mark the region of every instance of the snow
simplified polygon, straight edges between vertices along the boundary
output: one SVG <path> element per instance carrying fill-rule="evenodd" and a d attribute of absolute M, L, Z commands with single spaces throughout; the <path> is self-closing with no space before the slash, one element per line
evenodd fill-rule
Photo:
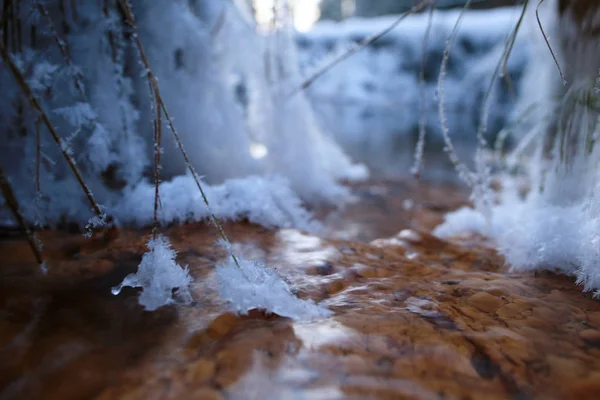
<path fill-rule="evenodd" d="M 302 207 L 301 201 L 291 188 L 287 180 L 279 176 L 252 176 L 242 179 L 231 179 L 220 185 L 203 185 L 213 212 L 220 220 L 234 220 L 247 219 L 251 222 L 268 227 L 289 228 L 293 227 L 307 231 L 315 232 L 320 229 L 319 223 L 313 220 L 312 215 Z M 161 207 L 159 211 L 159 221 L 164 224 L 172 222 L 186 222 L 208 220 L 209 214 L 194 181 L 190 175 L 176 177 L 172 181 L 161 184 Z M 114 207 L 116 217 L 120 222 L 138 225 L 150 225 L 153 217 L 153 201 L 140 201 L 140 199 L 154 199 L 154 185 L 143 182 L 125 194 L 122 201 Z"/>
<path fill-rule="evenodd" d="M 444 223 L 435 228 L 433 234 L 441 238 L 447 238 L 463 234 L 489 235 L 488 228 L 485 217 L 477 211 L 469 207 L 463 207 L 455 211 L 449 213 L 445 215 Z"/>
<path fill-rule="evenodd" d="M 557 4 L 548 1 L 541 9 L 541 19 L 569 85 L 565 88 L 540 31 L 531 31 L 535 59 L 526 74 L 523 84 L 527 90 L 520 101 L 519 110 L 536 105 L 535 109 L 520 124 L 512 135 L 523 140 L 517 147 L 518 153 L 510 158 L 508 167 L 518 167 L 522 172 L 516 176 L 500 171 L 502 188 L 496 195 L 498 201 L 489 207 L 463 208 L 447 215 L 444 223 L 434 231 L 439 237 L 449 237 L 465 233 L 475 233 L 491 237 L 513 271 L 526 271 L 547 269 L 573 276 L 584 291 L 593 291 L 595 296 L 600 296 L 600 174 L 598 168 L 600 149 L 593 144 L 600 131 L 599 112 L 588 103 L 577 101 L 591 93 L 600 67 L 600 57 L 596 54 L 597 39 L 573 37 L 568 21 L 559 21 L 554 11 Z M 519 179 L 527 178 L 529 190 L 525 196 L 517 190 Z M 530 23 L 536 25 L 535 14 L 533 10 L 528 17 Z M 560 23 L 565 30 L 556 30 Z"/>
<path fill-rule="evenodd" d="M 254 261 L 238 258 L 237 266 L 232 257 L 228 257 L 227 261 L 218 264 L 216 272 L 218 277 L 220 297 L 227 302 L 232 311 L 243 314 L 253 309 L 263 309 L 281 316 L 304 321 L 316 318 L 331 316 L 333 313 L 326 308 L 316 304 L 311 300 L 302 300 L 292 294 L 289 287 L 277 273 L 261 264 Z"/>
<path fill-rule="evenodd" d="M 192 299 L 189 287 L 192 282 L 187 267 L 183 268 L 175 262 L 176 252 L 171 249 L 171 244 L 166 237 L 160 235 L 155 238 L 150 239 L 147 244 L 149 251 L 145 253 L 136 273 L 126 276 L 122 283 L 113 289 L 113 294 L 118 295 L 124 287 L 143 288 L 137 301 L 148 311 L 153 311 L 160 307 L 177 302 L 189 305 Z"/>
<path fill-rule="evenodd" d="M 407 17 L 393 31 L 325 74 L 307 90 L 324 125 L 333 132 L 335 138 L 351 156 L 373 168 L 374 172 L 389 176 L 406 175 L 413 163 L 413 151 L 416 145 L 420 119 L 420 72 L 423 59 L 423 40 L 427 30 L 429 13 L 425 12 Z M 521 8 L 511 7 L 491 10 L 466 12 L 451 49 L 444 86 L 447 118 L 452 140 L 467 164 L 472 164 L 472 152 L 482 109 L 482 101 L 495 68 L 504 50 L 505 41 L 517 22 Z M 394 22 L 397 15 L 369 19 L 355 18 L 338 23 L 327 21 L 318 23 L 312 31 L 298 35 L 302 72 L 307 76 L 348 47 L 386 28 Z M 426 154 L 439 153 L 442 147 L 442 135 L 437 108 L 437 95 L 436 86 L 445 43 L 458 17 L 459 10 L 441 11 L 435 10 L 425 54 L 425 118 L 427 135 Z M 500 129 L 509 121 L 515 100 L 503 79 L 498 79 L 491 101 L 487 139 L 492 140 Z M 518 91 L 523 68 L 528 63 L 530 50 L 526 38 L 519 35 L 508 64 L 508 75 Z M 443 162 L 436 171 L 427 161 L 423 173 L 448 178 L 455 177 L 445 172 L 453 167 Z"/>
<path fill-rule="evenodd" d="M 365 162 L 384 174 L 408 173 L 419 127 L 420 69 L 425 56 L 424 84 L 427 138 L 425 153 L 441 149 L 442 131 L 439 120 L 436 87 L 445 44 L 460 12 L 436 10 L 424 55 L 422 41 L 428 26 L 427 12 L 407 18 L 397 29 L 325 74 L 308 89 L 290 96 L 316 67 L 391 24 L 396 16 L 319 23 L 312 32 L 298 34 L 285 27 L 291 17 L 282 9 L 278 14 L 284 27 L 266 35 L 257 34 L 246 13 L 231 2 L 204 0 L 169 2 L 133 0 L 140 36 L 168 107 L 195 169 L 200 173 L 212 208 L 207 209 L 165 124 L 159 223 L 207 220 L 211 211 L 221 220 L 246 220 L 263 226 L 318 231 L 320 227 L 306 207 L 318 203 L 343 204 L 350 190 L 339 182 L 365 179 L 370 172 L 352 159 Z M 69 47 L 71 60 L 65 61 L 41 15 L 28 19 L 34 0 L 20 1 L 24 50 L 12 56 L 73 157 L 104 212 L 118 223 L 144 226 L 152 223 L 154 187 L 148 172 L 152 162 L 152 102 L 137 51 L 127 38 L 117 10 L 109 7 L 107 15 L 97 1 L 78 5 L 77 22 L 67 12 L 64 23 L 73 29 L 59 32 Z M 579 157 L 566 173 L 545 158 L 533 158 L 537 164 L 527 170 L 534 186 L 525 200 L 508 190 L 499 203 L 486 210 L 480 198 L 476 209 L 464 208 L 448 215 L 434 233 L 445 238 L 464 232 L 492 237 L 514 270 L 548 268 L 575 275 L 586 290 L 600 290 L 600 213 L 596 150 L 586 157 Z M 39 226 L 54 226 L 61 221 L 73 221 L 90 228 L 102 226 L 106 219 L 92 216 L 90 206 L 45 126 L 39 124 L 37 112 L 22 106 L 19 88 L 9 70 L 3 66 L 0 70 L 1 165 L 8 175 L 27 218 Z M 491 11 L 467 11 L 453 44 L 444 77 L 445 119 L 458 152 L 472 155 L 489 82 L 503 52 L 504 44 L 519 16 L 520 8 L 504 8 Z M 531 42 L 520 33 L 507 67 L 510 79 L 523 95 L 516 109 L 506 83 L 499 78 L 491 97 L 486 139 L 492 141 L 500 129 L 533 104 L 536 110 L 523 124 L 528 142 L 541 148 L 541 135 L 550 125 L 547 114 L 558 109 L 553 97 L 566 94 L 555 89 L 557 72 L 538 33 Z M 329 315 L 327 310 L 311 302 L 297 299 L 279 275 L 260 264 L 240 258 L 240 269 L 230 260 L 217 266 L 221 295 L 237 313 L 260 307 L 293 319 Z M 149 311 L 174 302 L 190 302 L 188 269 L 179 267 L 167 237 L 150 240 L 137 273 L 127 276 L 115 292 L 126 286 L 141 287 L 140 303 Z M 51 18 L 60 14 L 58 1 L 46 1 Z M 37 47 L 29 48 L 32 22 L 37 24 Z M 0 207 L 0 222 L 8 220 L 6 207 Z M 41 191 L 35 185 L 39 160 Z M 565 64 L 568 80 L 577 71 Z M 552 43 L 558 48 L 561 39 L 551 34 Z M 542 13 L 555 5 L 546 0 Z M 598 117 L 592 112 L 583 123 Z M 545 25 L 550 32 L 557 20 Z M 531 57 L 531 69 L 522 76 Z M 537 29 L 530 16 L 528 26 Z M 573 48 L 573 60 L 581 48 Z M 535 185 L 545 184 L 541 194 Z M 596 67 L 592 80 L 599 79 Z M 39 127 L 41 142 L 35 138 Z"/>
<path fill-rule="evenodd" d="M 197 0 L 190 2 L 132 2 L 139 28 L 139 35 L 160 86 L 162 95 L 194 167 L 214 189 L 215 203 L 227 198 L 223 204 L 214 204 L 215 211 L 224 219 L 249 218 L 253 222 L 269 226 L 294 226 L 301 229 L 314 229 L 304 205 L 319 203 L 342 204 L 350 193 L 339 181 L 364 179 L 369 174 L 364 166 L 353 163 L 317 121 L 308 98 L 303 93 L 288 100 L 284 95 L 301 79 L 291 31 L 283 29 L 266 36 L 257 34 L 245 14 L 232 4 L 211 0 Z M 152 106 L 147 84 L 134 45 L 124 37 L 124 26 L 116 9 L 109 9 L 107 16 L 99 3 L 77 5 L 78 22 L 66 18 L 72 29 L 61 38 L 70 45 L 70 63 L 66 61 L 54 42 L 53 34 L 42 18 L 38 21 L 38 47 L 13 56 L 75 161 L 92 192 L 107 213 L 123 222 L 145 224 L 149 222 L 146 204 L 152 204 L 153 195 L 147 188 L 152 185 L 147 173 L 152 164 Z M 86 200 L 57 147 L 51 140 L 45 127 L 41 124 L 40 133 L 42 200 L 26 208 L 26 217 L 48 226 L 64 220 L 85 225 L 92 215 Z M 3 167 L 17 184 L 16 193 L 21 203 L 30 204 L 36 195 L 36 113 L 25 107 L 23 118 L 27 135 L 22 135 L 13 122 L 19 115 L 19 89 L 7 68 L 0 68 L 0 85 L 3 89 L 0 125 L 11 139 L 0 143 Z M 201 220 L 206 214 L 197 203 L 197 190 L 187 186 L 186 166 L 166 124 L 163 128 L 163 155 L 161 192 L 171 208 L 164 207 L 161 219 L 164 223 L 187 220 L 190 213 Z M 60 14 L 59 5 L 53 1 L 43 3 L 52 18 Z M 20 8 L 27 25 L 37 20 L 25 18 L 34 2 L 25 0 Z M 30 43 L 29 26 L 23 26 L 23 43 Z M 268 191 L 262 198 L 252 187 Z M 75 90 L 75 81 L 81 81 L 83 90 Z M 253 156 L 257 147 L 262 149 L 260 157 Z M 0 219 L 7 219 L 3 208 Z"/>

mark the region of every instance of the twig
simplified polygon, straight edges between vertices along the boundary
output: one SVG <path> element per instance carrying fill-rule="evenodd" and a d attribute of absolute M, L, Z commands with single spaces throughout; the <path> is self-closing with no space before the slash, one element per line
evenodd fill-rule
<path fill-rule="evenodd" d="M 1 166 L 0 169 L 0 189 L 7 205 L 13 215 L 14 219 L 18 224 L 23 232 L 27 237 L 29 244 L 38 264 L 43 265 L 44 262 L 40 245 L 31 229 L 28 226 L 19 208 L 18 202 L 11 186 Z"/>
<path fill-rule="evenodd" d="M 292 91 L 288 97 L 292 97 L 299 92 L 304 90 L 311 86 L 314 82 L 334 67 L 342 62 L 387 34 L 397 27 L 406 17 L 422 10 L 429 4 L 433 3 L 436 0 L 423 0 L 408 11 L 403 14 L 398 18 L 387 28 L 369 37 L 364 39 L 359 43 L 351 48 L 346 52 L 336 58 L 326 65 L 321 68 L 311 76 L 302 82 L 297 88 Z"/>
<path fill-rule="evenodd" d="M 539 9 L 544 0 L 540 0 L 536 8 L 536 18 L 541 32 L 549 50 L 551 54 L 555 64 L 557 67 L 562 80 L 563 85 L 566 85 L 567 83 L 561 68 L 553 50 L 551 46 L 547 36 L 542 26 L 539 16 Z"/>
<path fill-rule="evenodd" d="M 161 108 L 159 102 L 160 97 L 156 94 L 156 88 L 155 90 L 154 96 L 156 104 L 155 107 L 154 136 L 154 159 L 155 189 L 154 209 L 153 218 L 153 237 L 156 239 L 158 232 L 159 224 L 158 213 L 160 202 L 160 194 L 159 190 L 160 182 L 160 173 L 161 155 L 162 129 Z"/>
<path fill-rule="evenodd" d="M 36 191 L 38 195 L 41 191 L 41 148 L 40 125 L 40 121 L 38 118 L 35 123 L 36 143 L 36 151 L 35 168 L 36 172 L 35 176 L 36 182 Z"/>
<path fill-rule="evenodd" d="M 41 2 L 37 2 L 37 6 L 42 15 L 47 19 L 48 26 L 58 47 L 65 62 L 69 67 L 73 67 L 73 64 L 70 55 L 67 42 L 61 38 L 56 30 L 52 19 L 48 11 Z M 78 74 L 72 74 L 74 83 L 77 90 L 82 99 L 85 99 L 85 95 L 81 81 Z"/>
<path fill-rule="evenodd" d="M 211 209 L 207 196 L 200 183 L 199 178 L 185 150 L 180 138 L 174 126 L 173 121 L 161 96 L 157 78 L 152 71 L 149 62 L 147 58 L 142 44 L 137 33 L 137 28 L 134 15 L 128 0 L 119 0 L 125 15 L 126 22 L 128 23 L 133 31 L 132 38 L 136 45 L 143 65 L 146 69 L 146 74 L 148 79 L 154 90 L 156 101 L 164 113 L 170 129 L 179 148 L 184 158 L 187 167 L 191 174 L 207 208 L 211 220 L 216 227 L 220 236 L 227 244 L 231 244 L 221 224 Z M 231 251 L 230 254 L 235 264 L 241 269 L 241 267 L 236 256 Z"/>
<path fill-rule="evenodd" d="M 420 178 L 423 162 L 424 146 L 425 148 L 427 122 L 426 113 L 427 106 L 425 88 L 425 70 L 427 58 L 427 48 L 431 29 L 433 21 L 433 14 L 435 7 L 435 0 L 434 0 L 429 9 L 428 21 L 422 44 L 422 55 L 420 72 L 419 77 L 419 81 L 420 97 L 419 101 L 420 105 L 419 128 L 419 134 L 415 154 L 415 160 L 411 172 L 416 179 Z"/>
<path fill-rule="evenodd" d="M 529 0 L 525 0 L 523 5 L 523 9 L 521 13 L 518 21 L 509 41 L 508 49 L 507 49 L 505 58 L 502 67 L 502 74 L 504 78 L 508 88 L 509 92 L 514 96 L 516 96 L 516 92 L 512 83 L 512 80 L 508 72 L 508 61 L 512 52 L 518 33 L 525 16 Z"/>
<path fill-rule="evenodd" d="M 11 0 L 3 0 L 3 8 L 2 15 L 0 19 L 0 30 L 2 30 L 2 40 L 5 47 L 9 47 L 9 38 L 8 21 L 10 8 L 11 4 Z"/>
<path fill-rule="evenodd" d="M 447 39 L 439 74 L 437 89 L 439 102 L 438 109 L 442 134 L 445 146 L 444 149 L 448 155 L 451 162 L 459 174 L 459 177 L 463 179 L 469 186 L 474 187 L 474 182 L 471 173 L 467 167 L 461 162 L 451 141 L 450 137 L 445 108 L 445 92 L 444 87 L 445 77 L 447 70 L 447 65 L 449 60 L 450 50 L 459 27 L 465 12 L 470 6 L 472 0 L 468 0 L 462 9 L 448 39 Z"/>
<path fill-rule="evenodd" d="M 54 127 L 40 103 L 34 95 L 25 78 L 8 53 L 4 45 L 0 44 L 0 55 L 11 71 L 17 83 L 20 87 L 32 108 L 39 112 L 41 120 L 43 121 L 54 140 L 59 147 L 62 154 L 76 178 L 78 182 L 85 194 L 91 205 L 93 210 L 99 218 L 103 218 L 104 214 L 89 188 L 85 182 L 74 160 L 67 150 L 67 147 Z"/>

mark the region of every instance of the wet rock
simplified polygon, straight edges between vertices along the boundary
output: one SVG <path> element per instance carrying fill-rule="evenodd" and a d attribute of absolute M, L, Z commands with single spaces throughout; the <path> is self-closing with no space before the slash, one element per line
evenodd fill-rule
<path fill-rule="evenodd" d="M 502 300 L 486 292 L 480 292 L 475 294 L 468 299 L 468 304 L 480 311 L 491 314 L 495 313 L 500 307 L 504 304 Z"/>
<path fill-rule="evenodd" d="M 254 309 L 246 317 L 228 313 L 214 291 L 214 265 L 226 255 L 214 244 L 218 236 L 209 225 L 195 224 L 173 227 L 165 231 L 195 280 L 193 306 L 167 306 L 151 313 L 138 306 L 134 289 L 112 297 L 109 289 L 138 266 L 150 231 L 122 231 L 110 237 L 110 245 L 102 245 L 102 235 L 91 242 L 61 232 L 42 232 L 50 272 L 44 277 L 27 251 L 27 243 L 14 237 L 0 242 L 0 377 L 0 399 L 246 399 L 250 398 L 409 399 L 596 399 L 600 388 L 600 302 L 582 294 L 570 278 L 551 274 L 510 274 L 502 259 L 480 238 L 464 238 L 450 242 L 438 240 L 419 228 L 418 217 L 387 221 L 393 225 L 379 228 L 364 216 L 373 216 L 383 225 L 402 203 L 392 197 L 385 202 L 385 216 L 378 206 L 358 203 L 337 226 L 368 226 L 360 232 L 396 231 L 372 244 L 373 238 L 322 239 L 294 231 L 267 230 L 245 223 L 227 224 L 225 228 L 234 242 L 254 247 L 268 266 L 275 268 L 300 296 L 318 301 L 334 312 L 333 317 L 309 322 L 296 322 Z"/>

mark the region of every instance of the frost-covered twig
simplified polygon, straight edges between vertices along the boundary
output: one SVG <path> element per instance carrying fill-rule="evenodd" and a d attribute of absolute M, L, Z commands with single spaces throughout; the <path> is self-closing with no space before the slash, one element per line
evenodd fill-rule
<path fill-rule="evenodd" d="M 73 68 L 73 64 L 65 40 L 61 39 L 58 33 L 55 28 L 53 21 L 48 11 L 44 6 L 42 2 L 38 2 L 37 7 L 41 14 L 46 18 L 48 26 L 56 43 L 65 62 L 69 67 Z M 73 78 L 74 84 L 78 92 L 82 99 L 86 98 L 85 97 L 83 86 L 78 73 L 72 74 Z"/>
<path fill-rule="evenodd" d="M 419 126 L 419 134 L 415 154 L 415 160 L 411 172 L 417 179 L 420 177 L 423 161 L 423 157 L 426 137 L 426 125 L 427 119 L 426 114 L 427 106 L 425 88 L 425 70 L 427 58 L 427 48 L 431 29 L 433 21 L 433 14 L 435 7 L 435 0 L 429 5 L 429 11 L 427 25 L 422 44 L 422 55 L 420 72 L 419 77 L 419 82 L 420 96 L 419 103 L 420 107 Z"/>
<path fill-rule="evenodd" d="M 506 52 L 506 56 L 503 63 L 502 68 L 502 74 L 505 79 L 507 85 L 510 92 L 513 96 L 517 96 L 513 86 L 512 81 L 508 72 L 508 61 L 512 52 L 519 31 L 523 20 L 525 16 L 529 0 L 524 0 L 523 8 L 518 21 L 515 28 L 512 33 L 510 38 L 508 48 Z"/>
<path fill-rule="evenodd" d="M 445 78 L 447 71 L 447 65 L 449 60 L 450 50 L 459 27 L 466 10 L 470 7 L 472 0 L 468 0 L 465 4 L 461 11 L 450 35 L 446 42 L 439 74 L 438 79 L 437 91 L 439 103 L 438 104 L 438 109 L 440 120 L 442 134 L 445 146 L 444 150 L 447 152 L 450 160 L 462 179 L 471 186 L 474 184 L 473 179 L 469 170 L 460 160 L 452 143 L 450 136 L 445 107 L 445 92 L 444 88 Z"/>
<path fill-rule="evenodd" d="M 191 174 L 207 208 L 212 222 L 216 227 L 221 238 L 228 243 L 230 242 L 220 222 L 217 218 L 212 210 L 205 192 L 200 183 L 199 177 L 186 152 L 165 104 L 161 96 L 157 78 L 152 71 L 150 64 L 147 58 L 142 44 L 137 33 L 137 28 L 134 15 L 128 0 L 120 0 L 121 5 L 127 22 L 133 31 L 132 37 L 136 45 L 142 63 L 146 69 L 146 74 L 149 81 L 153 88 L 157 102 L 164 113 L 170 129 L 178 147 L 182 153 L 187 167 Z M 231 256 L 237 266 L 239 267 L 239 263 L 237 258 L 233 253 Z"/>
<path fill-rule="evenodd" d="M 561 77 L 563 85 L 566 85 L 567 83 L 561 68 L 553 50 L 546 34 L 544 30 L 541 22 L 539 16 L 539 9 L 544 0 L 540 0 L 536 8 L 536 17 L 538 25 L 545 41 L 553 59 L 555 64 L 557 67 Z"/>
<path fill-rule="evenodd" d="M 159 102 L 159 98 L 156 92 L 154 97 L 156 102 L 154 128 L 154 164 L 155 186 L 155 192 L 153 216 L 153 236 L 156 240 L 159 224 L 158 213 L 160 201 L 160 193 L 159 189 L 160 185 L 160 179 L 161 157 L 162 150 L 161 146 L 162 140 L 162 131 L 161 108 Z"/>
<path fill-rule="evenodd" d="M 39 194 L 41 191 L 41 147 L 40 126 L 40 122 L 38 118 L 35 123 L 36 145 L 35 171 L 36 187 L 36 192 Z"/>
<path fill-rule="evenodd" d="M 25 78 L 8 53 L 7 49 L 0 42 L 0 55 L 11 71 L 16 81 L 33 109 L 37 111 L 60 150 L 62 154 L 85 194 L 97 216 L 103 218 L 103 213 L 100 206 L 96 201 L 91 191 L 85 182 L 73 158 L 69 153 L 68 149 L 58 133 L 38 100 L 34 95 Z"/>
<path fill-rule="evenodd" d="M 23 232 L 27 237 L 29 244 L 38 264 L 43 265 L 44 262 L 40 245 L 34 234 L 28 226 L 20 210 L 19 205 L 13 190 L 1 166 L 0 169 L 0 189 L 7 205 L 13 215 L 15 220 L 21 228 Z"/>
<path fill-rule="evenodd" d="M 385 29 L 363 40 L 355 46 L 351 47 L 348 51 L 342 54 L 318 70 L 311 76 L 305 80 L 295 89 L 290 93 L 289 97 L 293 96 L 299 92 L 304 90 L 311 86 L 313 83 L 335 66 L 339 64 L 387 34 L 393 30 L 408 16 L 420 11 L 436 0 L 422 0 L 422 1 L 400 16 L 389 26 Z"/>

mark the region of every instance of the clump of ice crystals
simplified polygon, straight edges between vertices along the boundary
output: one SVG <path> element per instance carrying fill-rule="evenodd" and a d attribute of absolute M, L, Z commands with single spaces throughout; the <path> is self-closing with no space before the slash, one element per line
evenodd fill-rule
<path fill-rule="evenodd" d="M 187 268 L 183 268 L 175 262 L 176 254 L 167 238 L 159 234 L 156 238 L 150 239 L 147 245 L 149 251 L 144 254 L 136 274 L 130 274 L 116 287 L 112 291 L 113 295 L 118 295 L 123 287 L 142 287 L 142 292 L 137 300 L 147 311 L 153 311 L 165 305 L 177 302 L 189 304 L 192 300 L 189 288 L 192 281 Z"/>
<path fill-rule="evenodd" d="M 301 300 L 293 294 L 285 281 L 274 271 L 257 262 L 244 259 L 238 257 L 238 266 L 230 255 L 225 262 L 218 264 L 216 270 L 219 283 L 219 293 L 222 299 L 228 302 L 232 310 L 243 315 L 253 309 L 263 309 L 281 316 L 291 318 L 295 320 L 308 320 L 332 315 L 331 311 L 326 308 L 315 303 L 311 300 Z"/>

